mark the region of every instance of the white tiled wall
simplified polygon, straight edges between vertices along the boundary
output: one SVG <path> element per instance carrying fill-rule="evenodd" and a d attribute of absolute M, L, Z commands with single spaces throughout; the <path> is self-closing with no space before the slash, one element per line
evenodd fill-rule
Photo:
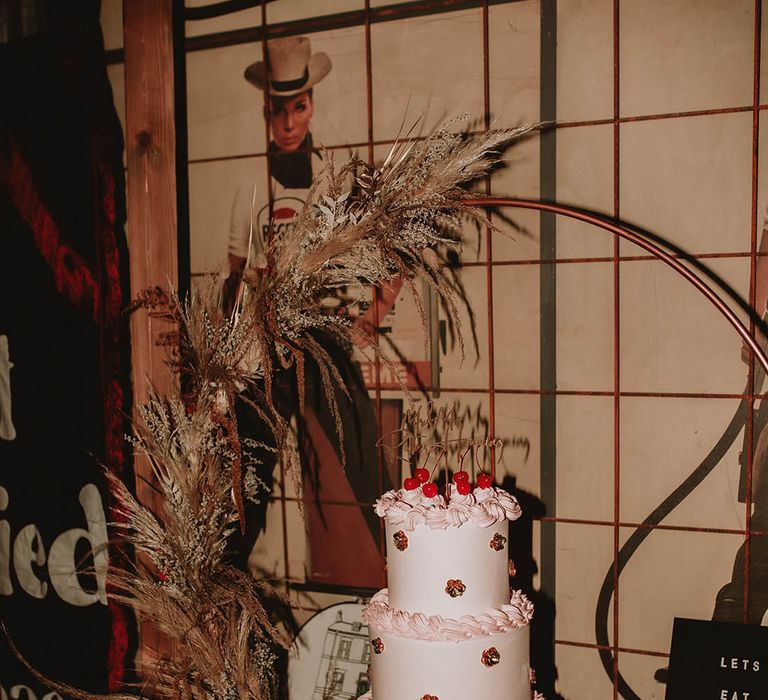
<path fill-rule="evenodd" d="M 364 0 L 321 0 L 321 2 L 311 2 L 291 0 L 276 0 L 267 4 L 267 20 L 269 24 L 292 21 L 346 12 L 363 10 L 365 5 Z"/>
<path fill-rule="evenodd" d="M 747 112 L 626 123 L 621 126 L 620 194 L 622 218 L 652 231 L 692 253 L 748 251 L 750 230 L 752 116 Z M 624 245 L 625 254 L 635 255 L 636 248 L 630 253 Z"/>
<path fill-rule="evenodd" d="M 101 5 L 101 26 L 104 39 L 105 48 L 108 50 L 122 47 L 123 43 L 122 4 L 122 0 L 102 0 Z"/>
<path fill-rule="evenodd" d="M 523 265 L 506 267 L 495 267 L 493 279 L 494 307 L 494 351 L 496 387 L 500 389 L 537 389 L 540 384 L 539 378 L 540 360 L 538 344 L 540 311 L 538 295 L 539 265 Z"/>
<path fill-rule="evenodd" d="M 266 135 L 264 123 L 262 93 L 244 79 L 243 72 L 248 65 L 262 59 L 262 45 L 258 43 L 187 53 L 188 154 L 191 161 L 232 156 L 253 155 L 266 152 Z"/>
<path fill-rule="evenodd" d="M 558 0 L 557 5 L 557 112 L 558 120 L 567 122 L 611 119 L 613 115 L 613 0 Z"/>
<path fill-rule="evenodd" d="M 489 70 L 490 110 L 492 119 L 499 124 L 508 125 L 538 121 L 539 110 L 540 54 L 539 46 L 540 24 L 539 3 L 535 0 L 525 0 L 521 2 L 497 5 L 489 7 Z"/>
<path fill-rule="evenodd" d="M 556 342 L 558 371 L 557 386 L 562 391 L 613 391 L 614 365 L 613 265 L 603 262 L 585 263 L 560 263 L 557 268 L 557 333 Z M 594 227 L 590 232 L 595 233 Z"/>
<path fill-rule="evenodd" d="M 750 0 L 707 0 L 672 2 L 664 0 L 631 0 L 620 4 L 620 106 L 622 116 L 632 116 L 751 105 L 753 73 L 754 2 Z"/>
<path fill-rule="evenodd" d="M 603 214 L 611 214 L 614 203 L 614 137 L 612 124 L 558 129 L 557 138 L 556 188 L 558 202 Z M 612 234 L 587 224 L 562 217 L 557 222 L 557 257 L 566 259 L 594 257 L 604 258 L 613 256 L 614 240 Z"/>
<path fill-rule="evenodd" d="M 640 523 L 705 459 L 713 446 L 712 436 L 717 435 L 732 418 L 738 407 L 737 399 L 636 397 L 623 397 L 621 401 L 621 467 L 620 500 L 621 517 L 624 522 Z M 744 529 L 744 508 L 737 500 L 739 471 L 737 454 L 742 445 L 739 440 L 729 450 L 703 483 L 665 519 L 664 524 L 688 527 L 727 529 Z"/>
<path fill-rule="evenodd" d="M 649 537 L 628 565 L 621 580 L 621 599 L 619 621 L 619 633 L 622 645 L 634 649 L 648 650 L 669 647 L 674 616 L 706 620 L 711 615 L 718 590 L 729 580 L 733 557 L 744 539 L 738 535 L 660 530 Z M 622 539 L 630 534 L 632 530 L 622 529 Z"/>
<path fill-rule="evenodd" d="M 212 18 L 185 22 L 185 32 L 188 37 L 204 35 L 241 29 L 246 29 L 261 26 L 262 13 L 261 7 L 257 6 Z M 185 0 L 184 5 L 188 8 L 202 8 L 213 4 L 207 0 Z M 291 0 L 283 0 L 284 3 Z"/>
<path fill-rule="evenodd" d="M 601 396 L 572 396 L 564 395 L 557 398 L 557 489 L 556 512 L 559 518 L 613 522 L 614 514 L 614 499 L 613 476 L 614 470 L 613 397 Z"/>
<path fill-rule="evenodd" d="M 557 396 L 555 421 L 556 483 L 548 517 L 610 524 L 556 522 L 554 552 L 541 551 L 539 524 L 534 524 L 532 550 L 538 566 L 554 566 L 558 689 L 565 700 L 613 698 L 613 688 L 595 649 L 575 645 L 595 644 L 595 606 L 601 583 L 613 564 L 616 506 L 620 516 L 619 546 L 712 449 L 736 411 L 746 380 L 740 341 L 722 317 L 695 290 L 659 261 L 625 260 L 614 266 L 614 239 L 608 232 L 561 217 L 557 220 L 556 317 Z M 696 255 L 743 298 L 749 293 L 753 171 L 754 1 L 746 0 L 559 0 L 557 4 L 557 162 L 541 164 L 539 134 L 523 140 L 509 152 L 508 167 L 491 176 L 493 194 L 538 199 L 541 178 L 552 178 L 558 202 L 612 216 L 618 203 L 619 217 Z M 486 231 L 469 231 L 464 260 L 474 263 L 459 275 L 475 316 L 478 358 L 466 309 L 462 311 L 468 356 L 461 365 L 456 344 L 442 354 L 440 383 L 457 391 L 442 394 L 439 404 L 459 403 L 490 418 L 488 294 L 493 302 L 494 414 L 497 435 L 528 443 L 528 451 L 508 446 L 496 470 L 499 480 L 507 476 L 535 500 L 552 487 L 541 480 L 540 315 L 540 230 L 538 213 L 508 209 L 493 220 L 507 235 L 492 233 L 492 284 L 487 269 Z M 619 670 L 641 698 L 663 698 L 664 688 L 652 675 L 666 664 L 673 616 L 710 617 L 718 589 L 728 581 L 747 515 L 738 497 L 740 435 L 705 481 L 663 521 L 673 529 L 652 532 L 620 576 L 619 645 L 655 654 L 620 653 Z M 216 269 L 224 262 L 232 193 L 242 178 L 264 178 L 265 137 L 260 93 L 242 78 L 243 69 L 262 55 L 257 42 L 188 53 L 189 171 L 193 273 Z M 407 123 L 426 113 L 426 127 L 468 111 L 480 126 L 484 115 L 483 11 L 480 7 L 371 24 L 373 140 L 386 142 L 396 137 L 407 111 Z M 490 4 L 488 11 L 489 116 L 506 126 L 539 120 L 540 91 L 551 88 L 541 77 L 541 7 L 537 0 Z M 315 139 L 346 153 L 345 144 L 366 142 L 368 132 L 365 30 L 359 26 L 309 33 L 313 50 L 329 53 L 334 69 L 315 89 Z M 282 506 L 273 504 L 267 534 L 259 541 L 253 560 L 270 572 L 302 580 L 308 554 L 305 533 L 296 506 L 288 502 L 288 562 L 283 562 Z M 267 6 L 270 24 L 365 9 L 362 0 L 305 1 L 277 0 Z M 187 23 L 188 37 L 260 26 L 259 7 L 215 19 Z M 768 200 L 765 168 L 768 116 L 759 117 L 758 225 Z M 120 1 L 101 3 L 107 48 L 121 47 Z M 326 602 L 322 594 L 296 594 L 300 620 Z M 122 115 L 122 67 L 109 68 L 118 112 Z M 761 51 L 761 100 L 766 101 L 768 51 Z M 621 391 L 616 438 L 614 389 L 617 366 Z M 622 257 L 646 255 L 629 243 L 620 244 Z M 411 3 L 371 0 L 371 9 L 393 4 L 407 10 Z M 613 124 L 616 82 L 621 125 Z M 719 112 L 685 117 L 674 113 L 703 110 Z M 390 147 L 385 142 L 374 149 L 379 160 Z M 768 34 L 768 11 L 763 10 L 763 42 Z"/>
<path fill-rule="evenodd" d="M 398 135 L 406 110 L 410 120 L 424 113 L 427 129 L 447 119 L 466 114 L 481 116 L 483 112 L 483 86 L 482 19 L 480 10 L 468 10 L 447 15 L 441 14 L 432 15 L 416 21 L 402 20 L 374 24 L 371 29 L 374 140 L 391 140 Z"/>
<path fill-rule="evenodd" d="M 745 387 L 745 367 L 740 358 L 741 341 L 724 319 L 697 291 L 663 263 L 656 261 L 631 261 L 621 263 L 620 275 L 621 307 L 621 337 L 622 387 L 625 391 L 708 393 L 740 393 Z M 712 269 L 745 296 L 748 289 L 749 267 L 747 258 L 723 258 L 706 261 Z"/>

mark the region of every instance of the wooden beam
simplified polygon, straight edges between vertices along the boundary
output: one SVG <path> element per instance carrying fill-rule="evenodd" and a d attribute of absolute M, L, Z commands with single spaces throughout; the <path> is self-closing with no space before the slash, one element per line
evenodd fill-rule
<path fill-rule="evenodd" d="M 127 232 L 130 260 L 131 295 L 135 298 L 145 289 L 178 287 L 175 108 L 174 97 L 173 0 L 130 0 L 123 3 L 123 22 L 125 57 L 125 80 L 127 188 Z M 132 317 L 132 373 L 134 406 L 147 402 L 150 387 L 155 387 L 161 394 L 170 394 L 173 389 L 173 379 L 167 365 L 168 347 L 162 341 L 172 329 L 140 309 Z M 139 663 L 151 665 L 155 655 L 172 652 L 157 630 L 140 622 L 141 648 Z M 152 480 L 148 465 L 137 459 L 135 466 L 137 497 L 143 503 L 155 511 L 159 503 L 155 492 L 148 485 Z"/>

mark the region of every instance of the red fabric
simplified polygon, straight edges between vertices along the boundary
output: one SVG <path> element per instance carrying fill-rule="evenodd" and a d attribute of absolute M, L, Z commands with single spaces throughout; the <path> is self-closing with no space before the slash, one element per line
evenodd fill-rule
<path fill-rule="evenodd" d="M 38 195 L 31 173 L 16 145 L 12 142 L 10 158 L 1 175 L 3 183 L 9 195 L 11 203 L 33 233 L 35 245 L 53 272 L 55 286 L 60 293 L 78 308 L 89 314 L 94 321 L 98 320 L 99 306 L 99 289 L 94 272 L 77 252 L 63 242 L 57 225 Z"/>
<path fill-rule="evenodd" d="M 59 228 L 39 196 L 30 169 L 16 146 L 12 144 L 11 155 L 0 173 L 0 179 L 8 192 L 11 203 L 32 232 L 36 247 L 52 271 L 55 285 L 60 294 L 99 325 L 103 389 L 103 411 L 105 427 L 104 460 L 109 469 L 121 476 L 126 476 L 125 413 L 125 378 L 124 353 L 127 342 L 121 327 L 121 316 L 126 305 L 122 290 L 120 250 L 118 245 L 119 225 L 116 219 L 116 203 L 115 180 L 109 155 L 98 137 L 93 144 L 93 171 L 95 190 L 94 238 L 97 248 L 97 269 L 93 269 L 78 253 L 62 241 Z M 112 617 L 108 677 L 108 692 L 120 691 L 125 676 L 129 652 L 131 619 L 127 610 L 110 599 L 108 606 Z M 113 566 L 119 566 L 126 556 L 124 546 L 111 543 L 110 559 Z M 113 523 L 121 519 L 113 498 L 110 504 L 110 518 Z"/>
<path fill-rule="evenodd" d="M 100 139 L 95 139 L 93 154 L 94 175 L 97 183 L 95 207 L 95 236 L 103 267 L 99 272 L 101 307 L 103 311 L 100 319 L 102 364 L 104 392 L 105 462 L 112 471 L 125 478 L 126 450 L 124 423 L 124 394 L 122 384 L 125 374 L 122 362 L 125 338 L 120 337 L 120 320 L 127 300 L 123 299 L 117 230 L 115 192 L 115 180 L 107 152 L 102 148 Z M 125 676 L 129 647 L 129 616 L 125 608 L 109 599 L 109 608 L 112 615 L 111 637 L 108 658 L 109 663 L 108 692 L 120 691 Z M 118 561 L 125 561 L 127 557 L 124 546 L 113 542 L 111 556 L 113 564 L 119 566 Z M 110 503 L 111 522 L 122 522 L 125 518 L 119 511 L 117 502 L 113 494 Z"/>

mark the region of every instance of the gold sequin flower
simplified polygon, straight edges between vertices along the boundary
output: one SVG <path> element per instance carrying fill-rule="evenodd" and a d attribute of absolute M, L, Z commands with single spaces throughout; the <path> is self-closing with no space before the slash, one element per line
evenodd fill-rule
<path fill-rule="evenodd" d="M 482 663 L 487 667 L 492 667 L 496 665 L 500 662 L 500 653 L 495 647 L 491 647 L 483 651 L 482 656 Z"/>
<path fill-rule="evenodd" d="M 499 533 L 495 533 L 489 543 L 490 548 L 496 551 L 502 551 L 508 539 Z"/>
<path fill-rule="evenodd" d="M 447 594 L 453 598 L 461 597 L 466 591 L 466 587 L 462 580 L 458 579 L 449 579 L 446 584 L 445 591 Z"/>

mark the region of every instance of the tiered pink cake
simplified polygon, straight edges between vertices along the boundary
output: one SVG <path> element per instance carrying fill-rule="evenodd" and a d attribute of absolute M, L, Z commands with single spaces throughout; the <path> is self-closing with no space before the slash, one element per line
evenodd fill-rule
<path fill-rule="evenodd" d="M 465 472 L 456 474 L 447 501 L 417 470 L 418 479 L 406 479 L 405 488 L 384 494 L 376 503 L 376 513 L 386 521 L 388 588 L 377 593 L 362 614 L 369 626 L 371 643 L 371 691 L 360 700 L 469 700 L 530 700 L 532 696 L 529 660 L 529 624 L 534 608 L 520 591 L 509 592 L 508 521 L 520 518 L 521 510 L 516 498 L 492 485 L 489 475 L 479 477 L 480 485 L 472 490 Z"/>

